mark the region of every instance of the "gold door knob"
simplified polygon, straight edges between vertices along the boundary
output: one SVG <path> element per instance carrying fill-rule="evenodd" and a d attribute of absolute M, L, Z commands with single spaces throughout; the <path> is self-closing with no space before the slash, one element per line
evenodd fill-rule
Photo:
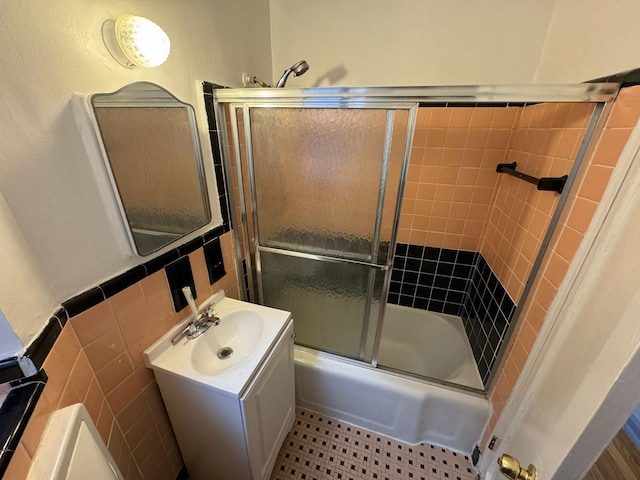
<path fill-rule="evenodd" d="M 527 469 L 521 468 L 519 461 L 515 458 L 507 454 L 503 454 L 497 461 L 501 472 L 504 476 L 512 480 L 536 480 L 537 472 L 535 466 L 530 464 Z"/>

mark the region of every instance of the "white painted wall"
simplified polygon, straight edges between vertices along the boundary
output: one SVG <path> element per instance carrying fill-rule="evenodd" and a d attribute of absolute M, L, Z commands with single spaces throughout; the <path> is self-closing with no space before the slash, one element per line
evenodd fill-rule
<path fill-rule="evenodd" d="M 539 66 L 535 76 L 535 83 L 572 83 L 585 81 L 640 67 L 640 30 L 637 25 L 637 21 L 640 16 L 640 3 L 636 0 L 618 0 L 611 2 L 604 2 L 596 0 L 557 0 Z"/>
<path fill-rule="evenodd" d="M 269 78 L 271 74 L 269 11 L 268 0 L 193 0 L 187 3 L 168 0 L 103 2 L 88 0 L 34 0 L 27 2 L 4 1 L 0 6 L 0 146 L 0 242 L 3 247 L 0 251 L 0 307 L 23 342 L 28 343 L 60 301 L 140 262 L 129 250 L 120 227 L 112 223 L 114 205 L 104 201 L 98 192 L 101 180 L 95 178 L 74 121 L 70 100 L 73 92 L 109 92 L 131 81 L 146 80 L 157 82 L 196 107 L 206 163 L 211 160 L 204 110 L 197 83 L 203 79 L 238 87 L 244 70 Z M 111 58 L 101 40 L 101 24 L 123 12 L 147 16 L 163 27 L 172 40 L 172 51 L 167 63 L 155 69 L 124 69 Z M 215 184 L 210 168 L 208 182 Z"/>
<path fill-rule="evenodd" d="M 288 86 L 350 86 L 531 83 L 538 63 L 555 0 L 488 0 L 480 1 L 458 0 L 398 0 L 391 2 L 384 0 L 270 0 L 271 10 L 272 53 L 274 80 L 290 65 L 304 57 L 312 67 L 303 77 L 289 79 Z"/>

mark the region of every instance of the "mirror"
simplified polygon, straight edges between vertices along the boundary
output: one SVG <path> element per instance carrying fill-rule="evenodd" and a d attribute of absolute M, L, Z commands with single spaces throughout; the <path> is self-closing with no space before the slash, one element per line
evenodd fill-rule
<path fill-rule="evenodd" d="M 90 95 L 89 102 L 101 144 L 102 153 L 115 191 L 119 200 L 121 213 L 128 228 L 129 236 L 136 252 L 142 256 L 148 255 L 209 223 L 211 216 L 195 114 L 192 106 L 179 100 L 162 87 L 148 82 L 136 82 L 111 93 Z"/>

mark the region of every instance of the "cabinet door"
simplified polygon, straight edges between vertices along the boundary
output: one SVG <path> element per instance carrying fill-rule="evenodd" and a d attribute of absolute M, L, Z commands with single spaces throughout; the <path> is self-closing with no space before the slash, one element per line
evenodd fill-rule
<path fill-rule="evenodd" d="M 292 427 L 295 416 L 295 398 L 293 352 L 293 325 L 291 321 L 284 334 L 280 338 L 276 346 L 242 400 L 247 442 L 253 479 L 260 480 L 269 478 L 279 450 L 286 436 Z"/>

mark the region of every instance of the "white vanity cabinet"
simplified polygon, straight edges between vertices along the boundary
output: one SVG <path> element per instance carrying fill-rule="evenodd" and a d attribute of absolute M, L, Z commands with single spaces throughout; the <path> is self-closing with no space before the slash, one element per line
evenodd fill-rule
<path fill-rule="evenodd" d="M 280 448 L 286 436 L 292 427 L 295 417 L 295 398 L 293 348 L 294 342 L 293 323 L 291 320 L 288 327 L 260 372 L 241 399 L 242 408 L 249 459 L 253 479 L 268 479 L 270 475 Z"/>
<path fill-rule="evenodd" d="M 158 354 L 153 349 L 164 349 L 163 339 L 146 351 L 148 365 L 153 369 L 191 480 L 265 480 L 269 478 L 282 443 L 293 425 L 295 414 L 295 398 L 293 352 L 293 322 L 288 313 L 260 306 L 254 308 L 279 312 L 279 324 L 273 328 L 273 338 L 256 357 L 245 361 L 237 367 L 221 372 L 218 377 L 225 375 L 225 388 L 221 388 L 214 380 L 207 382 L 194 371 L 192 375 L 186 375 L 171 365 L 186 363 L 173 357 L 180 351 L 169 348 Z M 245 303 L 224 299 L 232 305 Z M 215 335 L 217 327 L 211 327 L 211 333 Z M 221 315 L 221 326 L 226 318 Z M 268 318 L 264 316 L 266 328 Z"/>

